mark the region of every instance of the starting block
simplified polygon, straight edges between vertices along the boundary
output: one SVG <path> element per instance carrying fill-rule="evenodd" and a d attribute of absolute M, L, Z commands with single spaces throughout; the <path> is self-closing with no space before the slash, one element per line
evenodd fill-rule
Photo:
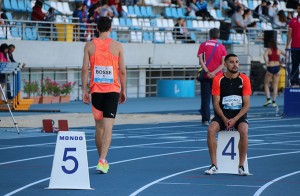
<path fill-rule="evenodd" d="M 54 132 L 54 126 L 53 128 L 54 122 L 52 119 L 43 119 L 42 122 L 43 126 L 43 130 L 41 130 L 47 133 L 51 133 Z"/>
<path fill-rule="evenodd" d="M 58 120 L 58 129 L 57 127 L 53 127 L 54 123 L 55 124 L 54 120 L 50 119 L 43 119 L 42 124 L 43 122 L 43 130 L 41 130 L 47 133 L 51 133 L 61 131 L 69 131 L 68 122 L 67 120 Z"/>
<path fill-rule="evenodd" d="M 59 131 L 69 131 L 68 125 L 68 121 L 66 120 L 58 120 L 58 127 Z"/>
<path fill-rule="evenodd" d="M 86 140 L 84 132 L 66 131 L 61 131 L 63 132 L 58 132 L 57 139 L 52 167 L 51 175 L 48 189 L 87 189 L 85 190 L 91 189 L 90 184 L 87 156 Z"/>
<path fill-rule="evenodd" d="M 234 174 L 238 174 L 239 158 L 239 152 L 238 145 L 240 137 L 239 132 L 235 130 L 232 130 L 228 131 L 221 131 L 218 133 L 217 148 L 217 157 L 218 173 Z M 248 166 L 247 153 L 246 156 L 244 164 L 244 168 L 246 173 L 250 174 Z"/>

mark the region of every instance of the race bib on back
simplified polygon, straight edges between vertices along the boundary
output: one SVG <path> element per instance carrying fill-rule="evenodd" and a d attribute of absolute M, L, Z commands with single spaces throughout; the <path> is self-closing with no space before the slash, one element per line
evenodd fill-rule
<path fill-rule="evenodd" d="M 97 64 L 94 68 L 94 82 L 99 83 L 113 83 L 114 79 L 113 72 L 113 66 L 97 66 Z"/>
<path fill-rule="evenodd" d="M 238 110 L 242 108 L 242 97 L 240 97 L 242 96 L 233 95 L 224 97 L 223 98 L 222 102 L 224 109 Z"/>

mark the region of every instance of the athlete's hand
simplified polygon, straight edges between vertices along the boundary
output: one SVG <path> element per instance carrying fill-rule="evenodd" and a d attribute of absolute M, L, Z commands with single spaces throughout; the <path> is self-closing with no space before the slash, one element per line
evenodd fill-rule
<path fill-rule="evenodd" d="M 236 122 L 236 119 L 234 118 L 230 119 L 227 121 L 226 129 L 231 129 L 235 126 Z"/>
<path fill-rule="evenodd" d="M 126 100 L 126 93 L 122 91 L 121 90 L 119 97 L 119 104 L 123 104 Z"/>
<path fill-rule="evenodd" d="M 85 104 L 89 104 L 90 102 L 90 96 L 89 95 L 85 90 L 82 95 L 82 99 Z"/>

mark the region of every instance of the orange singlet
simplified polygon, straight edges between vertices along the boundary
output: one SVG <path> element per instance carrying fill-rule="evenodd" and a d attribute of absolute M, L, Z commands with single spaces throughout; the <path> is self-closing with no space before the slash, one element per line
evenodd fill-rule
<path fill-rule="evenodd" d="M 95 46 L 95 50 L 94 54 L 90 57 L 91 75 L 90 86 L 90 90 L 91 94 L 95 92 L 102 93 L 115 92 L 120 93 L 119 72 L 119 67 L 118 60 L 119 62 L 119 57 L 112 54 L 110 50 L 110 44 L 112 40 L 110 37 L 104 40 L 97 38 L 92 41 Z"/>

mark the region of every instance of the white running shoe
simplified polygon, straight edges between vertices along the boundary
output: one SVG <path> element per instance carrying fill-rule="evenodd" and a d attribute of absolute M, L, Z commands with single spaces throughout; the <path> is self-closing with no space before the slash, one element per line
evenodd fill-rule
<path fill-rule="evenodd" d="M 218 173 L 218 169 L 217 166 L 216 166 L 212 164 L 210 168 L 209 169 L 205 171 L 205 174 L 209 175 L 216 174 Z"/>
<path fill-rule="evenodd" d="M 244 167 L 243 166 L 239 166 L 238 171 L 239 175 L 242 176 L 248 176 L 249 174 L 244 171 Z"/>

